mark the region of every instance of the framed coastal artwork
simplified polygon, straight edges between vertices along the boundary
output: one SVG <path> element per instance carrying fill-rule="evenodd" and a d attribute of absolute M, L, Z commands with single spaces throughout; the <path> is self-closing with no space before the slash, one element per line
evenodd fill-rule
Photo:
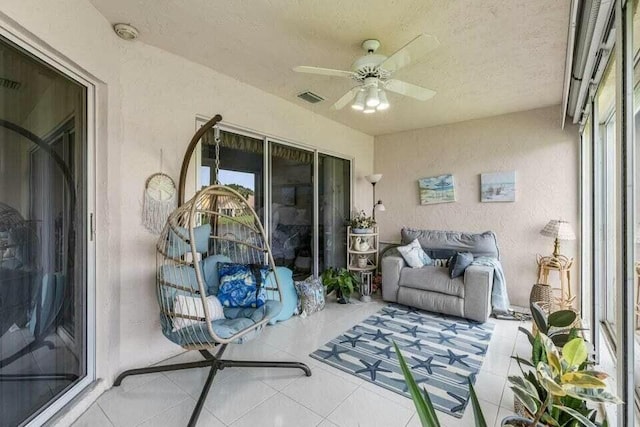
<path fill-rule="evenodd" d="M 481 202 L 516 202 L 516 174 L 514 170 L 509 172 L 505 172 L 485 173 L 481 174 Z"/>
<path fill-rule="evenodd" d="M 427 205 L 441 203 L 455 202 L 455 197 L 454 178 L 452 174 L 444 174 L 438 176 L 423 178 L 418 180 L 420 203 L 422 205 Z"/>

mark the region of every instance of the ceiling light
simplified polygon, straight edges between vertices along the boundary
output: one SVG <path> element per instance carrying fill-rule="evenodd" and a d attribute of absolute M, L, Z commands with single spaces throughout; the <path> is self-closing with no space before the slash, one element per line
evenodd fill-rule
<path fill-rule="evenodd" d="M 122 23 L 116 23 L 113 27 L 115 33 L 121 38 L 127 41 L 131 41 L 136 39 L 139 34 L 137 29 L 130 24 Z"/>
<path fill-rule="evenodd" d="M 361 111 L 364 110 L 365 106 L 365 92 L 364 90 L 360 90 L 357 94 L 354 102 L 351 107 L 355 110 Z"/>
<path fill-rule="evenodd" d="M 369 107 L 368 107 L 362 111 L 364 112 L 362 113 L 369 114 L 374 113 L 376 111 L 375 108 Z"/>
<path fill-rule="evenodd" d="M 372 86 L 370 87 L 369 87 L 366 99 L 366 106 L 374 108 L 378 106 L 380 102 L 380 100 L 378 94 L 378 89 L 376 86 Z"/>
<path fill-rule="evenodd" d="M 377 110 L 386 110 L 388 109 L 390 105 L 387 98 L 386 93 L 381 88 L 379 91 L 379 101 L 380 101 L 377 107 Z"/>

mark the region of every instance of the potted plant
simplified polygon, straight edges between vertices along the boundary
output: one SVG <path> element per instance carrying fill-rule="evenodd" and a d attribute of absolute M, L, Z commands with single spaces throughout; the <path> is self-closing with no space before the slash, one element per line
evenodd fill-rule
<path fill-rule="evenodd" d="M 330 267 L 323 272 L 321 277 L 323 285 L 325 286 L 327 294 L 335 291 L 338 302 L 342 304 L 347 304 L 352 293 L 357 290 L 361 282 L 359 274 L 349 271 L 345 268 L 337 269 Z"/>
<path fill-rule="evenodd" d="M 596 402 L 619 403 L 619 399 L 607 392 L 604 380 L 607 374 L 587 369 L 588 348 L 583 338 L 576 338 L 566 343 L 562 357 L 550 339 L 539 333 L 536 337 L 545 349 L 544 357 L 548 362 L 541 361 L 537 364 L 536 373 L 530 372 L 523 377 L 508 377 L 515 394 L 525 400 L 530 417 L 508 416 L 502 420 L 501 426 L 524 427 L 569 426 L 578 425 L 589 427 L 606 426 L 606 422 L 600 425 L 596 420 L 596 411 L 587 407 L 586 402 Z M 420 391 L 398 347 L 394 341 L 395 352 L 423 427 L 441 427 L 436 413 L 426 389 Z M 470 399 L 473 408 L 476 427 L 483 427 L 487 425 L 472 384 L 469 382 Z"/>
<path fill-rule="evenodd" d="M 569 341 L 577 337 L 580 329 L 574 327 L 575 323 L 578 318 L 578 314 L 572 310 L 559 310 L 547 315 L 540 305 L 534 302 L 530 306 L 533 320 L 537 331 L 549 337 L 556 347 L 561 348 Z M 524 328 L 520 327 L 519 330 L 526 334 L 531 344 L 533 345 L 534 335 Z"/>
<path fill-rule="evenodd" d="M 526 409 L 526 417 L 508 417 L 502 421 L 502 426 L 555 426 L 570 425 L 574 422 L 587 427 L 596 427 L 600 425 L 596 420 L 596 410 L 588 408 L 587 403 L 620 403 L 619 399 L 607 391 L 606 379 L 608 374 L 589 369 L 588 356 L 589 352 L 587 344 L 582 337 L 573 338 L 564 345 L 561 354 L 552 339 L 539 332 L 534 339 L 533 364 L 518 358 L 518 363 L 523 363 L 535 369 L 527 372 L 521 367 L 523 376 L 512 376 L 508 378 L 515 396 L 520 400 Z M 540 348 L 540 352 L 535 351 Z"/>
<path fill-rule="evenodd" d="M 357 215 L 355 215 L 352 219 L 348 221 L 348 224 L 351 228 L 352 233 L 357 234 L 368 234 L 373 233 L 373 228 L 376 224 L 375 220 L 371 216 L 367 216 L 364 211 L 360 211 Z"/>

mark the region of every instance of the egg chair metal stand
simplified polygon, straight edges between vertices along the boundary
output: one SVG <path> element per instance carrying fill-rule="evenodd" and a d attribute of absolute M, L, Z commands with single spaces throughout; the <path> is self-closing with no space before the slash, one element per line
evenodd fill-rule
<path fill-rule="evenodd" d="M 199 361 L 127 370 L 116 378 L 113 386 L 119 386 L 127 376 L 198 368 L 209 368 L 208 375 L 187 426 L 195 426 L 218 371 L 229 368 L 272 368 L 301 369 L 307 377 L 312 375 L 308 365 L 298 362 L 239 360 L 222 359 L 222 355 L 230 343 L 243 343 L 258 335 L 280 311 L 282 296 L 273 258 L 262 225 L 255 211 L 245 198 L 232 188 L 219 185 L 213 185 L 199 191 L 193 198 L 178 208 L 170 215 L 157 243 L 157 261 L 156 294 L 160 308 L 160 321 L 165 337 L 187 350 L 197 350 L 204 359 Z M 212 305 L 212 301 L 218 301 L 219 292 L 227 281 L 218 275 L 220 265 L 251 266 L 265 272 L 264 282 L 256 278 L 258 291 L 263 292 L 264 301 L 246 306 Z M 219 308 L 225 313 L 220 318 Z"/>

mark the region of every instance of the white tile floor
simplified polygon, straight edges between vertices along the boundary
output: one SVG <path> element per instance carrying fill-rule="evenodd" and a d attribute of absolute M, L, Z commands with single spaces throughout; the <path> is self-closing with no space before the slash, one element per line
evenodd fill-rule
<path fill-rule="evenodd" d="M 314 374 L 309 378 L 296 370 L 260 369 L 230 369 L 218 373 L 200 418 L 199 426 L 304 427 L 308 426 L 329 427 L 419 427 L 420 423 L 411 400 L 314 360 L 307 355 L 330 339 L 379 310 L 385 304 L 376 301 L 366 304 L 339 305 L 330 301 L 324 311 L 304 319 L 298 317 L 266 329 L 260 337 L 246 344 L 229 346 L 225 357 L 243 359 L 299 360 L 309 364 Z M 208 368 L 126 378 L 122 386 L 105 392 L 74 425 L 79 426 L 137 426 L 154 427 L 185 426 L 207 375 Z M 499 426 L 501 419 L 513 412 L 513 396 L 507 384 L 507 375 L 518 370 L 510 355 L 518 353 L 526 356 L 530 351 L 526 338 L 516 330 L 521 322 L 492 320 L 497 325 L 475 386 L 488 424 Z M 438 412 L 442 426 L 474 426 L 472 407 L 468 405 L 462 420 Z M 161 364 L 200 360 L 198 352 L 188 352 Z"/>

